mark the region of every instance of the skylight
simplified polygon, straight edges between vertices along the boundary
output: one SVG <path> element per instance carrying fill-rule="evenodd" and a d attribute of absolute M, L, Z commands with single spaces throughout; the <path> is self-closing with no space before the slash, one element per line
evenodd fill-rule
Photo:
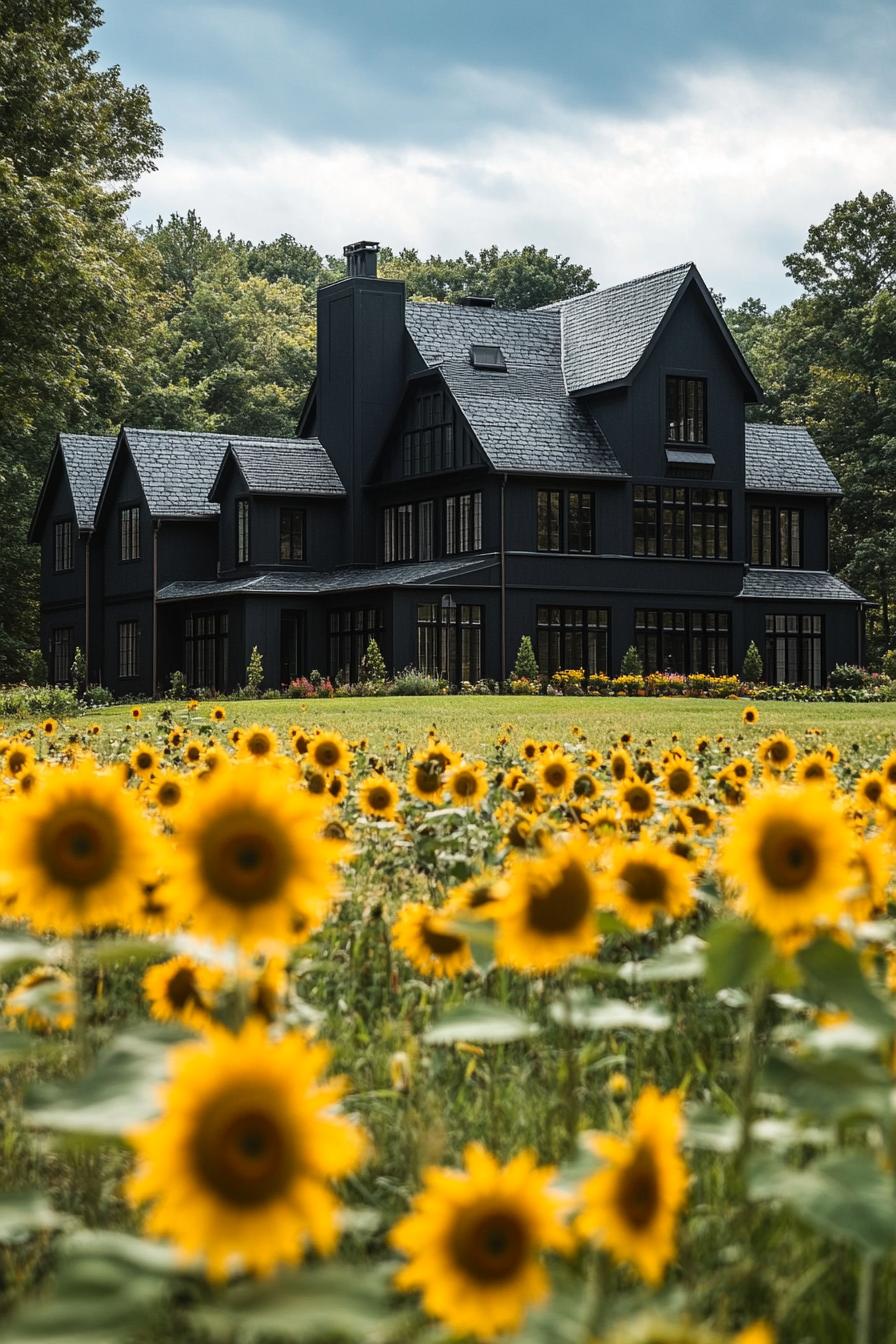
<path fill-rule="evenodd" d="M 496 372 L 507 372 L 507 366 L 501 348 L 496 345 L 472 344 L 470 348 L 470 362 L 474 368 L 484 370 Z"/>

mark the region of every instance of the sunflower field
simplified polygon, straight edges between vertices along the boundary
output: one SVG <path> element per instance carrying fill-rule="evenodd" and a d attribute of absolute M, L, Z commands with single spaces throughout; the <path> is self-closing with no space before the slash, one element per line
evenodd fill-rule
<path fill-rule="evenodd" d="M 508 723 L 477 752 L 462 752 L 435 727 L 422 741 L 371 743 L 311 723 L 315 706 L 297 704 L 289 730 L 232 722 L 230 706 L 190 702 L 174 711 L 134 706 L 126 723 L 48 720 L 0 736 L 0 973 L 4 982 L 0 1111 L 0 1340 L 48 1344 L 179 1343 L 425 1344 L 497 1338 L 547 1344 L 873 1344 L 896 1340 L 896 940 L 891 904 L 896 850 L 896 752 L 830 741 L 821 729 L 767 732 L 767 707 L 725 702 L 728 730 L 694 738 L 615 734 L 605 742 L 573 724 L 562 740 L 536 739 Z"/>

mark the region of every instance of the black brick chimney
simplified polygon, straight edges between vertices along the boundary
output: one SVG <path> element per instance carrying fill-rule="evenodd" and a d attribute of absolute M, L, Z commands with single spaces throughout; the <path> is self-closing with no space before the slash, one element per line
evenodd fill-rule
<path fill-rule="evenodd" d="M 377 266 L 379 243 L 371 241 L 359 241 L 348 245 L 343 248 L 343 253 L 346 259 L 347 278 L 357 277 L 375 278 L 377 274 Z"/>

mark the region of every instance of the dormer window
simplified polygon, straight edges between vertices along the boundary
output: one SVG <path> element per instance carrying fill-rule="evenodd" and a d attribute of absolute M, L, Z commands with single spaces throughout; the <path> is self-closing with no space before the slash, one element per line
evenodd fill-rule
<path fill-rule="evenodd" d="M 706 443 L 706 379 L 669 374 L 666 378 L 666 441 L 670 443 L 702 445 Z"/>
<path fill-rule="evenodd" d="M 74 568 L 74 528 L 71 519 L 55 522 L 54 531 L 54 572 L 59 573 L 69 571 Z"/>
<path fill-rule="evenodd" d="M 506 362 L 500 347 L 496 345 L 472 344 L 470 348 L 470 361 L 473 368 L 493 372 L 507 372 Z"/>
<path fill-rule="evenodd" d="M 241 498 L 236 501 L 236 565 L 249 564 L 250 550 L 250 501 L 246 498 Z"/>

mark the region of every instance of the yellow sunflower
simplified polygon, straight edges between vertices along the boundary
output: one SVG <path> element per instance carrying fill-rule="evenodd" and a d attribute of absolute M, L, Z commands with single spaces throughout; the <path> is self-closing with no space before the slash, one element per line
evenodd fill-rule
<path fill-rule="evenodd" d="M 889 886 L 893 869 L 893 852 L 881 835 L 862 837 L 857 841 L 850 859 L 851 879 L 845 902 L 845 913 L 855 922 L 869 921 L 886 910 Z"/>
<path fill-rule="evenodd" d="M 154 803 L 164 812 L 179 807 L 184 800 L 185 792 L 185 777 L 173 770 L 161 771 L 153 782 L 149 795 Z"/>
<path fill-rule="evenodd" d="M 131 769 L 143 779 L 148 778 L 159 765 L 159 754 L 152 745 L 146 742 L 139 742 L 132 751 L 129 758 Z"/>
<path fill-rule="evenodd" d="M 618 784 L 633 776 L 633 765 L 631 756 L 624 747 L 616 747 L 611 753 L 609 759 L 609 771 L 612 779 Z"/>
<path fill-rule="evenodd" d="M 615 845 L 611 852 L 601 890 L 601 901 L 617 913 L 632 928 L 642 930 L 650 928 L 658 918 L 681 918 L 693 909 L 695 898 L 691 880 L 692 871 L 687 861 L 660 844 L 645 840 Z"/>
<path fill-rule="evenodd" d="M 358 802 L 360 810 L 364 815 L 380 820 L 395 821 L 400 797 L 398 788 L 392 780 L 381 774 L 372 774 L 361 782 L 358 792 Z"/>
<path fill-rule="evenodd" d="M 522 743 L 519 754 L 521 759 L 531 762 L 536 760 L 541 750 L 541 745 L 535 740 L 531 738 L 527 738 Z"/>
<path fill-rule="evenodd" d="M 583 1183 L 580 1193 L 582 1208 L 575 1224 L 580 1235 L 602 1246 L 619 1263 L 632 1264 L 647 1283 L 658 1284 L 675 1253 L 678 1216 L 686 1195 L 687 1170 L 679 1150 L 681 1135 L 681 1100 L 677 1093 L 663 1095 L 652 1085 L 642 1092 L 633 1108 L 630 1129 L 624 1137 L 603 1133 L 592 1136 L 592 1149 L 603 1165 Z"/>
<path fill-rule="evenodd" d="M 48 717 L 41 723 L 41 731 L 46 738 L 51 738 L 55 736 L 58 730 L 59 725 L 56 719 L 52 717 Z"/>
<path fill-rule="evenodd" d="M 882 772 L 866 770 L 861 773 L 855 785 L 854 794 L 855 805 L 862 811 L 872 811 L 880 805 L 887 786 L 886 779 Z"/>
<path fill-rule="evenodd" d="M 595 916 L 598 899 L 598 887 L 592 868 L 596 852 L 584 836 L 578 835 L 566 840 L 553 840 L 535 857 L 516 856 L 509 866 L 504 880 L 500 885 L 500 896 L 495 912 L 497 923 L 496 955 L 499 962 L 522 970 L 545 971 L 558 968 L 577 956 L 596 953 L 599 941 Z"/>
<path fill-rule="evenodd" d="M 351 757 L 346 740 L 337 732 L 327 732 L 319 729 L 308 742 L 307 754 L 310 762 L 317 769 L 327 774 L 336 772 L 345 773 L 350 769 Z"/>
<path fill-rule="evenodd" d="M 888 786 L 896 786 L 896 749 L 888 754 L 880 766 L 880 770 L 887 782 Z"/>
<path fill-rule="evenodd" d="M 76 1009 L 76 993 L 73 978 L 61 968 L 42 966 L 28 972 L 20 978 L 7 995 L 4 1011 L 6 1016 L 21 1023 L 28 1030 L 42 1035 L 54 1031 L 70 1031 L 74 1025 Z"/>
<path fill-rule="evenodd" d="M 439 801 L 444 789 L 444 772 L 436 759 L 431 758 L 424 752 L 416 752 L 409 764 L 407 776 L 407 787 L 411 795 L 424 802 L 434 803 Z"/>
<path fill-rule="evenodd" d="M 536 781 L 528 776 L 522 769 L 512 769 L 504 776 L 503 785 L 509 792 L 513 793 L 518 804 L 528 810 L 536 810 L 540 807 L 539 790 Z"/>
<path fill-rule="evenodd" d="M 498 878 L 494 872 L 487 870 L 450 889 L 444 910 L 453 914 L 489 919 L 493 917 L 495 902 L 499 899 Z"/>
<path fill-rule="evenodd" d="M 684 756 L 668 764 L 665 768 L 663 774 L 663 781 L 666 789 L 671 796 L 677 800 L 687 800 L 699 792 L 699 783 L 693 763 Z"/>
<path fill-rule="evenodd" d="M 23 772 L 32 768 L 35 763 L 35 753 L 31 747 L 23 743 L 12 743 L 6 754 L 4 763 L 6 772 L 15 779 Z"/>
<path fill-rule="evenodd" d="M 796 927 L 804 927 L 820 919 L 835 920 L 840 908 L 842 891 L 850 885 L 849 860 L 854 845 L 853 834 L 843 816 L 823 791 L 810 785 L 797 788 L 771 786 L 752 794 L 732 819 L 730 831 L 717 854 L 717 869 L 739 893 L 739 908 L 772 935 L 783 934 Z"/>
<path fill-rule="evenodd" d="M 210 711 L 209 717 L 212 722 L 217 723 L 224 722 L 226 718 L 226 712 L 222 705 L 214 705 Z"/>
<path fill-rule="evenodd" d="M 198 766 L 202 761 L 205 753 L 205 749 L 201 740 L 195 738 L 191 738 L 185 744 L 183 750 L 183 760 L 192 766 Z"/>
<path fill-rule="evenodd" d="M 165 933 L 170 931 L 176 922 L 171 910 L 170 889 L 167 877 L 159 875 L 150 880 L 144 880 L 139 885 L 139 900 L 128 921 L 128 927 L 136 932 L 157 933 Z"/>
<path fill-rule="evenodd" d="M 702 836 L 709 836 L 715 828 L 718 819 L 715 811 L 707 805 L 699 802 L 690 802 L 683 810 L 698 834 Z"/>
<path fill-rule="evenodd" d="M 741 715 L 742 721 L 745 725 L 752 726 L 756 724 L 759 720 L 759 712 L 756 706 L 752 705 L 747 705 L 743 710 Z"/>
<path fill-rule="evenodd" d="M 450 768 L 446 776 L 445 785 L 453 805 L 479 808 L 488 791 L 488 781 L 484 761 L 458 763 Z"/>
<path fill-rule="evenodd" d="M 617 800 L 624 818 L 633 821 L 643 821 L 652 815 L 655 808 L 655 791 L 649 783 L 636 777 L 624 779 L 617 789 Z"/>
<path fill-rule="evenodd" d="M 279 744 L 275 733 L 270 729 L 258 724 L 254 724 L 240 731 L 236 745 L 240 755 L 256 759 L 263 759 L 277 755 Z"/>
<path fill-rule="evenodd" d="M 181 955 L 147 969 L 143 977 L 143 987 L 152 1017 L 162 1022 L 179 1021 L 189 1026 L 197 1026 L 207 1021 L 214 1001 L 214 997 L 223 980 L 223 971 L 185 955 Z"/>
<path fill-rule="evenodd" d="M 409 1259 L 396 1276 L 396 1285 L 404 1291 L 421 1291 L 423 1308 L 430 1316 L 447 1324 L 453 1332 L 482 1340 L 519 1327 L 528 1308 L 547 1299 L 550 1284 L 541 1258 L 546 1251 L 568 1252 L 571 1248 L 570 1232 L 563 1220 L 564 1200 L 549 1189 L 555 1169 L 537 1166 L 533 1153 L 523 1151 L 503 1167 L 478 1143 L 465 1149 L 463 1170 L 428 1167 L 423 1174 L 424 1188 L 413 1200 L 412 1211 L 391 1228 L 390 1244 Z"/>
<path fill-rule="evenodd" d="M 266 1023 L 271 1024 L 278 1020 L 285 1002 L 288 988 L 288 979 L 285 961 L 280 957 L 270 957 L 249 985 L 249 1003 L 250 1011 L 256 1014 Z"/>
<path fill-rule="evenodd" d="M 796 758 L 797 750 L 794 742 L 785 732 L 779 731 L 764 739 L 757 748 L 757 755 L 767 774 L 779 775 L 788 769 L 793 763 Z"/>
<path fill-rule="evenodd" d="M 131 708 L 130 714 L 133 721 L 138 722 L 142 719 L 143 713 L 142 708 L 138 706 L 135 706 Z"/>
<path fill-rule="evenodd" d="M 180 725 L 174 724 L 167 734 L 167 744 L 174 749 L 178 749 L 183 745 L 185 738 L 184 730 Z"/>
<path fill-rule="evenodd" d="M 302 790 L 287 787 L 276 771 L 261 770 L 247 762 L 218 767 L 190 797 L 189 806 L 179 810 L 171 877 L 172 897 L 183 920 L 189 918 L 195 932 L 222 942 L 232 938 L 252 950 L 265 940 L 293 942 L 295 917 L 300 916 L 306 937 L 323 922 L 335 889 L 335 848 L 320 839 L 320 811 Z"/>
<path fill-rule="evenodd" d="M 468 939 L 453 927 L 450 916 L 435 910 L 424 902 L 411 902 L 401 908 L 392 928 L 392 942 L 419 972 L 439 978 L 452 978 L 473 968 L 473 959 Z"/>
<path fill-rule="evenodd" d="M 795 779 L 798 784 L 816 783 L 830 788 L 835 785 L 836 779 L 830 762 L 822 752 L 815 751 L 806 755 L 798 761 L 795 771 Z"/>
<path fill-rule="evenodd" d="M 262 1022 L 250 1018 L 238 1036 L 212 1026 L 204 1040 L 180 1046 L 171 1053 L 171 1080 L 165 1090 L 162 1116 L 150 1126 L 129 1136 L 139 1163 L 125 1186 L 132 1205 L 150 1204 L 144 1223 L 149 1235 L 171 1240 L 187 1256 L 202 1255 L 211 1278 L 222 1279 L 234 1268 L 267 1276 L 280 1263 L 297 1263 L 310 1243 L 321 1255 L 332 1252 L 339 1238 L 338 1203 L 330 1184 L 358 1168 L 366 1146 L 362 1130 L 334 1110 L 346 1087 L 342 1079 L 321 1080 L 330 1056 L 329 1048 L 295 1032 L 271 1041 Z"/>
<path fill-rule="evenodd" d="M 575 763 L 569 755 L 561 749 L 546 753 L 539 758 L 536 768 L 536 774 L 543 792 L 556 797 L 564 797 L 570 792 L 577 772 Z"/>
<path fill-rule="evenodd" d="M 18 899 L 18 906 L 36 931 L 72 934 L 100 926 L 126 923 L 139 898 L 140 875 L 151 867 L 153 834 L 134 793 L 123 788 L 120 773 L 99 771 L 90 758 L 73 768 L 49 767 L 43 771 L 39 787 L 14 796 L 0 811 L 0 852 Z"/>

